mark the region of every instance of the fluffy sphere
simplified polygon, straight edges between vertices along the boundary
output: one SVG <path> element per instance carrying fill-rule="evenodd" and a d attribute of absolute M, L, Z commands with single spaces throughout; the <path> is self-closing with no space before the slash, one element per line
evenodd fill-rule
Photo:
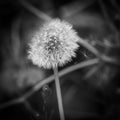
<path fill-rule="evenodd" d="M 76 32 L 73 29 L 71 24 L 65 21 L 61 21 L 60 19 L 54 19 L 46 23 L 36 32 L 35 33 L 31 39 L 30 43 L 29 44 L 28 59 L 32 60 L 33 64 L 37 65 L 40 67 L 46 68 L 48 69 L 53 68 L 57 66 L 62 66 L 68 62 L 71 61 L 72 57 L 74 57 L 76 56 L 75 52 L 78 48 L 79 46 L 77 43 L 79 40 L 80 39 Z"/>

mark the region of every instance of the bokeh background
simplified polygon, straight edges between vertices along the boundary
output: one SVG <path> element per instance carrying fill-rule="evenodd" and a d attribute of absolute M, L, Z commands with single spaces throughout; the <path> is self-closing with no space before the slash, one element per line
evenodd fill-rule
<path fill-rule="evenodd" d="M 22 95 L 28 91 L 38 82 L 53 74 L 53 70 L 46 70 L 42 68 L 39 68 L 31 63 L 27 58 L 28 44 L 32 35 L 44 22 L 43 18 L 39 18 L 36 14 L 40 14 L 42 12 L 49 16 L 53 18 L 59 18 L 67 21 L 71 23 L 73 27 L 78 33 L 81 38 L 85 39 L 88 43 L 92 45 L 102 53 L 118 60 L 119 62 L 120 58 L 120 39 L 119 35 L 120 31 L 120 4 L 118 0 L 52 0 L 24 0 L 28 3 L 36 8 L 41 12 L 35 14 L 32 10 L 28 10 L 21 2 L 21 0 L 1 0 L 0 3 L 0 106 L 7 102 Z M 119 66 L 103 63 L 105 62 L 100 62 L 99 64 L 84 68 L 84 69 L 77 70 L 64 76 L 60 78 L 61 82 L 61 86 L 66 120 L 106 120 L 110 119 L 115 120 L 120 120 L 120 75 L 120 70 Z M 32 95 L 26 100 L 22 103 L 13 105 L 0 109 L 0 120 L 54 120 L 52 119 L 59 120 L 59 116 L 55 89 L 53 81 L 48 85 L 43 86 L 43 88 L 36 92 Z M 94 58 L 95 56 L 82 46 L 81 45 L 77 53 L 77 57 L 73 59 L 73 61 L 69 63 L 65 66 L 58 69 L 61 70 L 70 66 L 78 63 L 85 60 Z"/>

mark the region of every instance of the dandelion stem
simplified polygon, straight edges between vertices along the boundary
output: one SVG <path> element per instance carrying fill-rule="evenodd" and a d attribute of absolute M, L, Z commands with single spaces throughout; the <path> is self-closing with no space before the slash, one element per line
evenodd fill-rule
<path fill-rule="evenodd" d="M 55 77 L 55 83 L 57 95 L 58 105 L 60 117 L 60 120 L 65 120 L 63 107 L 62 100 L 61 91 L 60 87 L 60 83 L 58 75 L 58 70 L 56 66 L 55 68 L 53 68 L 54 73 Z"/>

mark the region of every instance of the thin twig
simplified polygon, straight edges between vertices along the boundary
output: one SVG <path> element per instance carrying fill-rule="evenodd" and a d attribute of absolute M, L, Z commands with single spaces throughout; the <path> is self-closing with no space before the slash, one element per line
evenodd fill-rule
<path fill-rule="evenodd" d="M 97 71 L 98 73 L 98 69 L 99 71 L 102 65 L 100 64 L 101 65 L 96 65 L 89 69 L 89 70 L 85 76 L 86 80 L 87 79 L 94 75 L 94 73 L 95 75 Z"/>
<path fill-rule="evenodd" d="M 3 109 L 13 105 L 22 103 L 24 101 L 23 98 L 24 97 L 20 97 L 18 98 L 17 98 L 8 102 L 4 103 L 1 105 L 0 104 L 0 109 Z"/>
<path fill-rule="evenodd" d="M 30 113 L 33 117 L 34 118 L 36 119 L 34 120 L 39 120 L 39 113 L 33 108 L 29 102 L 30 101 L 24 100 L 23 105 L 24 103 L 24 106 Z"/>
<path fill-rule="evenodd" d="M 17 18 L 13 23 L 11 30 L 11 37 L 12 43 L 13 47 L 12 45 L 13 50 L 12 53 L 13 51 L 13 56 L 16 61 L 21 57 L 19 57 L 20 55 L 20 51 L 21 49 L 20 48 L 21 46 L 19 32 L 20 34 L 20 28 L 21 18 Z"/>
<path fill-rule="evenodd" d="M 51 76 L 43 80 L 36 83 L 33 88 L 26 93 L 24 95 L 17 98 L 6 103 L 2 103 L 4 104 L 0 105 L 0 109 L 3 109 L 12 105 L 17 104 L 23 102 L 24 102 L 24 100 L 28 98 L 37 91 L 41 88 L 42 88 L 42 86 L 51 82 L 54 80 L 54 75 L 51 75 Z M 69 67 L 61 71 L 60 71 L 58 75 L 60 76 L 58 77 L 62 77 L 62 76 L 67 74 L 78 69 L 79 69 L 93 65 L 97 64 L 98 62 L 99 64 L 99 59 L 98 58 L 94 58 L 94 59 L 84 61 L 80 63 Z"/>
<path fill-rule="evenodd" d="M 120 66 L 120 63 L 115 59 L 110 57 L 103 54 L 102 56 L 101 54 L 101 60 L 102 60 L 107 63 L 110 64 L 118 66 Z"/>
<path fill-rule="evenodd" d="M 43 21 L 48 21 L 52 19 L 52 18 L 43 12 L 34 7 L 25 0 L 19 0 L 19 1 L 24 7 L 35 15 L 39 18 L 45 20 Z"/>
<path fill-rule="evenodd" d="M 94 47 L 87 42 L 85 41 L 87 40 L 79 39 L 79 44 L 86 48 L 87 49 L 96 56 L 99 57 L 101 56 L 100 52 Z"/>
<path fill-rule="evenodd" d="M 119 46 L 120 45 L 119 38 L 119 33 L 117 29 L 111 20 L 107 12 L 105 5 L 104 6 L 103 0 L 98 0 L 99 3 L 103 14 L 107 22 L 110 26 L 113 31 L 114 29 L 115 35 L 116 45 Z"/>
<path fill-rule="evenodd" d="M 94 47 L 90 44 L 84 40 L 82 39 L 80 39 L 79 42 L 79 44 L 86 48 L 87 49 L 97 57 L 101 60 L 107 63 L 109 63 L 115 65 L 120 66 L 120 63 L 115 59 L 105 55 L 101 53 Z"/>

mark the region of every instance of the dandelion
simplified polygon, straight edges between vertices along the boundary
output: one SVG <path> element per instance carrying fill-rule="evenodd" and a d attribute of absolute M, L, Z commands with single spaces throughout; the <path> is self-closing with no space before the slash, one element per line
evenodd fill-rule
<path fill-rule="evenodd" d="M 30 49 L 28 52 L 28 59 L 32 60 L 33 64 L 37 65 L 40 67 L 46 68 L 48 69 L 53 68 L 54 73 L 55 77 L 56 93 L 57 91 L 58 106 L 60 114 L 60 119 L 62 120 L 66 119 L 64 117 L 64 112 L 63 108 L 61 92 L 59 80 L 58 74 L 58 70 L 57 68 L 58 66 L 62 66 L 73 59 L 71 58 L 76 56 L 76 55 L 75 51 L 77 50 L 79 46 L 77 43 L 79 40 L 79 38 L 76 32 L 72 29 L 72 25 L 69 23 L 65 21 L 61 21 L 60 19 L 54 19 L 44 24 L 33 36 L 29 45 Z"/>
<path fill-rule="evenodd" d="M 53 68 L 57 66 L 62 66 L 73 59 L 71 58 L 76 56 L 75 51 L 78 47 L 78 46 L 77 42 L 79 41 L 79 37 L 78 37 L 76 32 L 72 29 L 72 25 L 64 21 L 58 20 L 60 19 L 56 19 L 49 22 L 50 23 L 46 23 L 36 32 L 33 36 L 31 40 L 31 43 L 29 44 L 30 48 L 28 58 L 31 59 L 34 64 L 40 66 L 38 67 L 43 67 L 48 69 Z"/>

